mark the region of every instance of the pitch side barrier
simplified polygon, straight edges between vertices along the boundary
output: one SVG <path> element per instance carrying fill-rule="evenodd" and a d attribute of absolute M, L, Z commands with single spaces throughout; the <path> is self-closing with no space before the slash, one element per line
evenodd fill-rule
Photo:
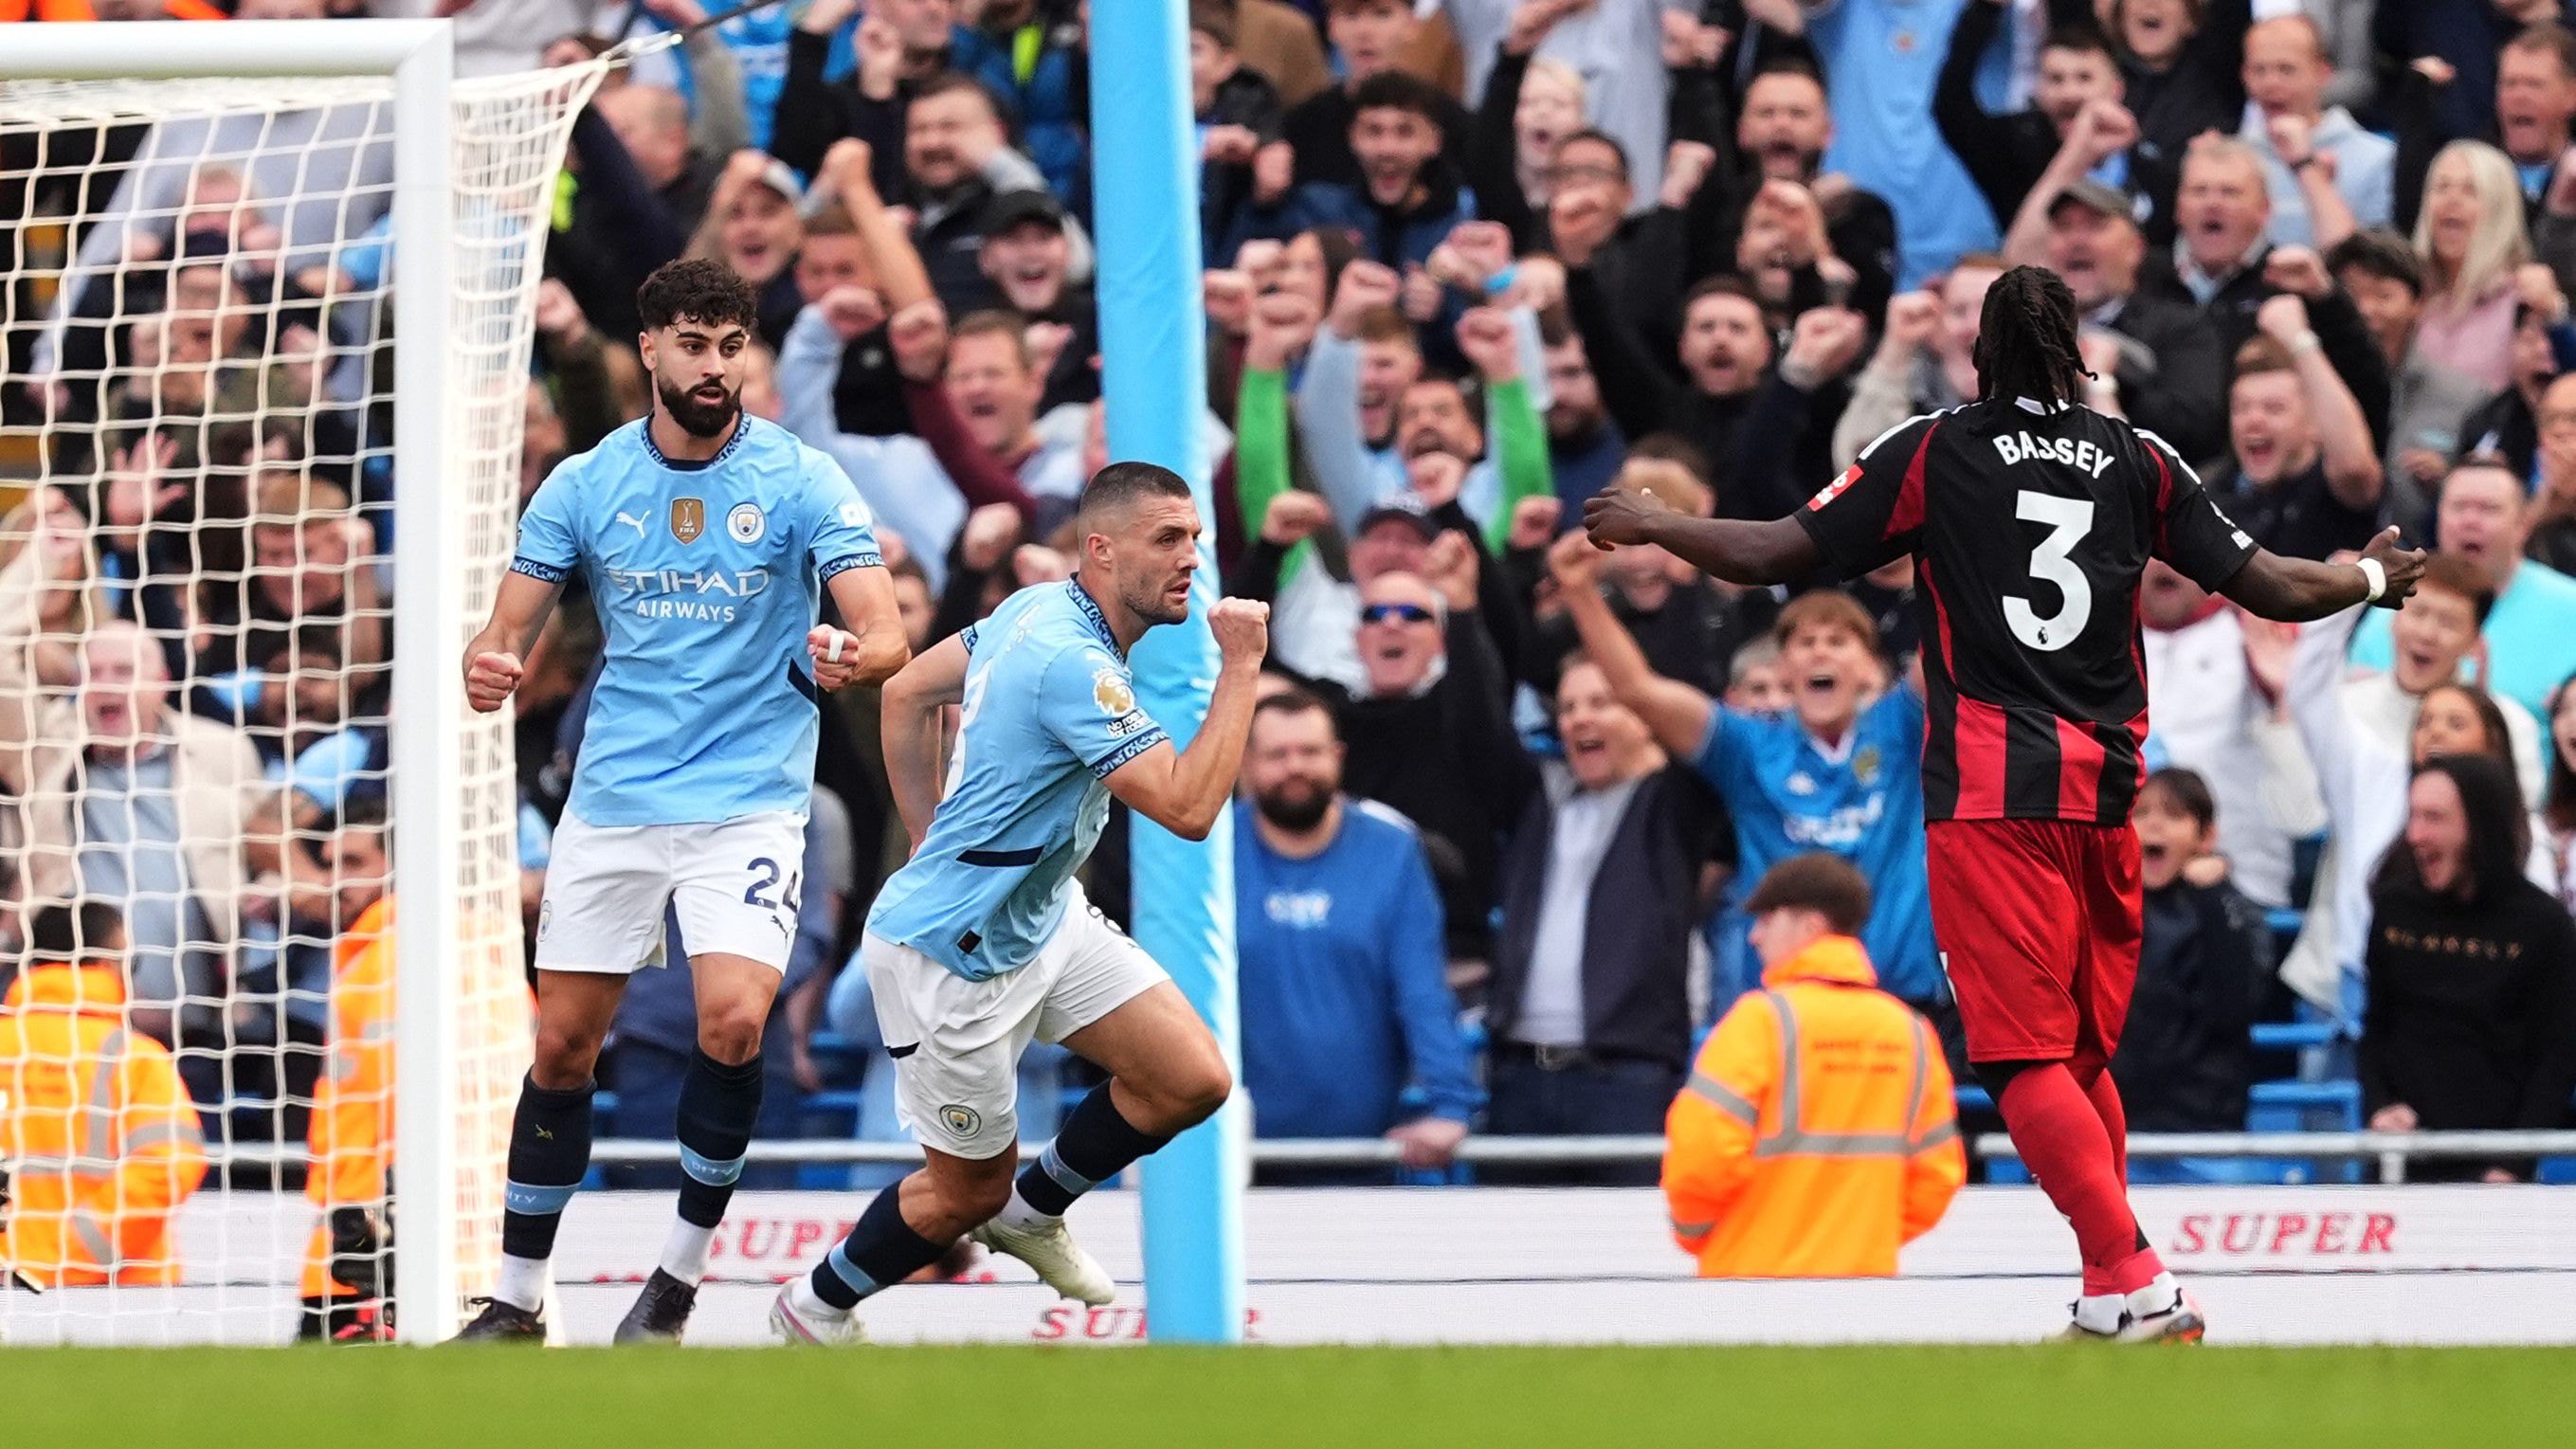
<path fill-rule="evenodd" d="M 2127 1139 L 2131 1158 L 2273 1158 L 2379 1160 L 2386 1181 L 2401 1181 L 2408 1161 L 2576 1156 L 2576 1130 L 2497 1131 L 2181 1133 L 2139 1133 Z M 1561 1137 L 1471 1136 L 1459 1146 L 1455 1159 L 1468 1164 L 1554 1166 L 1652 1163 L 1660 1160 L 1666 1143 L 1659 1135 L 1605 1135 Z M 836 1165 L 918 1163 L 921 1151 L 909 1142 L 829 1139 L 755 1140 L 748 1153 L 754 1163 Z M 1249 1149 L 1254 1166 L 1368 1166 L 1400 1162 L 1399 1145 L 1377 1138 L 1254 1140 Z M 590 1161 L 597 1167 L 677 1165 L 680 1151 L 671 1140 L 609 1139 L 594 1143 Z M 228 1164 L 246 1166 L 301 1163 L 301 1151 L 241 1143 L 219 1156 Z M 2005 1134 L 1982 1134 L 1971 1145 L 1981 1158 L 2015 1159 L 2018 1155 Z"/>

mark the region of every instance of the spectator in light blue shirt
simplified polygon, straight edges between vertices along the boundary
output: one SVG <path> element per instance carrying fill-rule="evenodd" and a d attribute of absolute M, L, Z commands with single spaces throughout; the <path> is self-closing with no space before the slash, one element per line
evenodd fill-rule
<path fill-rule="evenodd" d="M 1828 78 L 1834 130 L 1823 164 L 1886 200 L 1896 214 L 1900 247 L 1899 288 L 1914 289 L 1967 252 L 1992 250 L 2000 241 L 1996 221 L 1963 164 L 1930 121 L 1934 91 L 1960 11 L 1969 0 L 1803 0 L 1805 30 Z M 1989 109 L 2002 109 L 2010 46 L 1992 50 L 1980 67 L 1980 90 Z"/>
<path fill-rule="evenodd" d="M 2395 143 L 2364 130 L 2343 107 L 2324 108 L 2323 99 L 2334 72 L 2316 23 L 2304 13 L 2264 20 L 2247 31 L 2241 75 L 2249 98 L 2239 136 L 2262 157 L 2272 212 L 2267 233 L 2272 244 L 2330 248 L 2357 230 L 2390 225 L 2394 209 Z"/>
<path fill-rule="evenodd" d="M 2481 682 L 2488 691 L 2519 703 L 2536 718 L 2549 718 L 2549 696 L 2576 666 L 2576 580 L 2524 555 L 2537 509 L 2519 478 L 2492 455 L 2473 455 L 2455 466 L 2441 486 L 2436 505 L 2436 542 L 2443 551 L 2465 555 L 2496 582 L 2496 598 L 2482 628 L 2485 652 Z M 2356 634 L 2350 655 L 2353 665 L 2384 670 L 2393 662 L 2393 638 L 2383 610 L 2371 610 Z"/>
<path fill-rule="evenodd" d="M 1263 699 L 1255 713 L 1242 770 L 1250 807 L 1235 812 L 1243 1076 L 1257 1134 L 1265 1138 L 1385 1137 L 1399 1144 L 1408 1168 L 1447 1166 L 1482 1101 L 1459 1034 L 1455 1001 L 1447 983 L 1442 904 L 1415 827 L 1399 813 L 1340 793 L 1343 749 L 1330 710 L 1314 695 L 1290 689 Z"/>

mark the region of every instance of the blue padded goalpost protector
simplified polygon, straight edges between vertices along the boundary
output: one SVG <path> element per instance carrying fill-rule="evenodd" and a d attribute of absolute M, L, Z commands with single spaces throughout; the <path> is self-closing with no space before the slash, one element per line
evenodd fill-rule
<path fill-rule="evenodd" d="M 1205 530 L 1187 624 L 1153 629 L 1134 651 L 1135 675 L 1144 706 L 1182 745 L 1203 720 L 1219 660 L 1204 614 L 1218 597 L 1211 461 L 1201 425 L 1206 403 L 1197 147 L 1189 78 L 1186 0 L 1092 0 L 1092 122 L 1098 307 L 1110 457 L 1159 463 L 1189 480 Z M 1141 1164 L 1148 1336 L 1167 1342 L 1236 1343 L 1243 1337 L 1244 1301 L 1241 1212 L 1249 1112 L 1239 1096 L 1209 1122 L 1186 1133 Z M 1136 940 L 1165 968 L 1212 1027 L 1230 1063 L 1239 1064 L 1231 819 L 1222 814 L 1205 844 L 1188 843 L 1137 817 L 1132 826 L 1132 924 Z"/>

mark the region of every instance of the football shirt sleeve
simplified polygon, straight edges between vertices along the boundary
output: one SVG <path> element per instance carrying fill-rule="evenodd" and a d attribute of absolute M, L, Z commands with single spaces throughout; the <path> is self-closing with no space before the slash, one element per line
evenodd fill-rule
<path fill-rule="evenodd" d="M 576 564 L 580 554 L 580 532 L 576 520 L 577 486 L 572 459 L 556 466 L 531 499 L 519 521 L 517 542 L 511 570 L 552 584 L 562 581 Z"/>
<path fill-rule="evenodd" d="M 2209 494 L 2199 478 L 2162 439 L 2140 429 L 2150 459 L 2159 471 L 2157 481 L 2159 505 L 2153 554 L 2206 590 L 2216 592 L 2251 559 L 2257 547 L 2249 535 L 2228 517 Z"/>
<path fill-rule="evenodd" d="M 1832 570 L 1843 577 L 1856 577 L 1915 549 L 1923 521 L 1923 461 L 1938 419 L 1915 418 L 1881 435 L 1862 451 L 1858 459 L 1795 514 Z"/>
<path fill-rule="evenodd" d="M 1167 739 L 1166 732 L 1139 706 L 1129 668 L 1103 648 L 1087 646 L 1062 652 L 1047 666 L 1038 689 L 1037 710 L 1041 727 L 1066 747 L 1100 779 Z"/>
<path fill-rule="evenodd" d="M 808 457 L 807 496 L 809 514 L 808 555 L 816 574 L 825 581 L 850 568 L 882 566 L 885 561 L 874 532 L 874 517 L 851 480 L 838 463 L 817 453 Z"/>

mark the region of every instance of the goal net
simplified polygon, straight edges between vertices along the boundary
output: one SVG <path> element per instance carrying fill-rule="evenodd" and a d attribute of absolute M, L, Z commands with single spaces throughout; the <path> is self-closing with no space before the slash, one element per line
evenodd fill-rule
<path fill-rule="evenodd" d="M 0 1342 L 283 1342 L 300 1332 L 442 1338 L 495 1271 L 509 1115 L 528 1056 L 531 1004 L 522 964 L 522 839 L 509 717 L 468 712 L 454 666 L 505 568 L 521 494 L 534 296 L 571 120 L 602 78 L 599 65 L 451 83 L 444 26 L 420 21 L 9 27 L 43 35 L 45 56 L 1 45 L 0 243 L 7 246 L 0 537 L 0 957 L 11 999 L 0 1019 L 0 1271 Z"/>

